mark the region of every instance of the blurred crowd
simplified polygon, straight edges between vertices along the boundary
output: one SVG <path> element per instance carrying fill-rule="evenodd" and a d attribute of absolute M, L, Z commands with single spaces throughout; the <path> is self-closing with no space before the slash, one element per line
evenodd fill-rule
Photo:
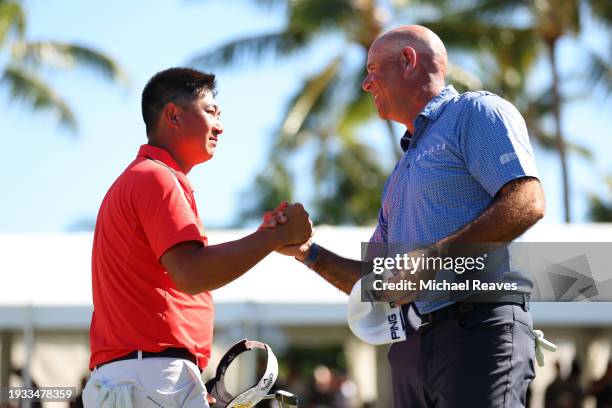
<path fill-rule="evenodd" d="M 586 398 L 590 396 L 595 398 L 597 408 L 612 408 L 612 361 L 609 362 L 606 370 L 602 377 L 592 382 L 585 386 L 581 383 L 581 367 L 578 361 L 574 360 L 567 375 L 563 376 L 560 361 L 555 362 L 555 377 L 546 389 L 545 393 L 544 404 L 544 408 L 581 408 Z"/>
<path fill-rule="evenodd" d="M 373 403 L 362 403 L 359 398 L 357 385 L 347 377 L 346 371 L 339 366 L 317 365 L 311 370 L 305 370 L 301 364 L 293 364 L 288 366 L 285 374 L 279 378 L 273 389 L 282 389 L 298 395 L 300 408 L 366 408 L 371 407 Z M 597 408 L 612 408 L 612 360 L 608 363 L 605 373 L 598 379 L 584 386 L 581 382 L 582 371 L 578 361 L 574 360 L 568 373 L 564 376 L 560 361 L 555 362 L 555 376 L 553 380 L 547 387 L 545 392 L 544 403 L 544 408 L 581 408 L 586 398 L 591 397 L 595 399 Z M 70 408 L 82 408 L 82 400 L 79 393 L 76 399 L 70 403 Z M 276 408 L 275 402 L 264 401 L 257 405 L 266 408 Z M 13 369 L 12 374 L 21 380 L 22 374 L 20 369 Z M 42 407 L 39 401 L 33 401 L 31 408 Z M 80 384 L 80 391 L 85 386 L 86 376 Z M 7 408 L 17 408 L 19 404 L 9 404 Z M 38 388 L 37 384 L 33 381 L 33 387 Z M 530 397 L 528 392 L 528 402 Z"/>
<path fill-rule="evenodd" d="M 350 408 L 361 407 L 364 405 L 359 404 L 359 399 L 357 385 L 347 377 L 346 373 L 339 369 L 335 368 L 331 368 L 325 365 L 318 365 L 313 370 L 312 375 L 304 376 L 300 370 L 295 366 L 291 367 L 288 374 L 285 379 L 279 380 L 276 385 L 276 389 L 283 389 L 299 395 L 299 408 Z"/>

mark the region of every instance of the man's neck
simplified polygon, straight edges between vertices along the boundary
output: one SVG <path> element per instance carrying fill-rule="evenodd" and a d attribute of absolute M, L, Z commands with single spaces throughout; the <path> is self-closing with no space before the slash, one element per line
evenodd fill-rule
<path fill-rule="evenodd" d="M 421 94 L 417 100 L 419 102 L 413 103 L 411 112 L 408 112 L 406 119 L 402 122 L 407 128 L 411 135 L 414 135 L 415 129 L 414 122 L 418 116 L 423 110 L 427 104 L 443 90 L 445 86 L 444 84 L 438 85 L 430 84 L 432 85 L 422 90 Z"/>
<path fill-rule="evenodd" d="M 181 159 L 180 155 L 174 153 L 174 150 L 167 145 L 167 144 L 153 138 L 149 138 L 148 142 L 147 144 L 154 147 L 160 148 L 168 152 L 178 165 L 181 170 L 184 174 L 188 174 L 194 165 L 187 164 L 185 160 Z"/>

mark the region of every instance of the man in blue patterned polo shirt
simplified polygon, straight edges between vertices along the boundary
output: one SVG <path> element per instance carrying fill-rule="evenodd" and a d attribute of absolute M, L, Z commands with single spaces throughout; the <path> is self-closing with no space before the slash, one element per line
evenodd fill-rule
<path fill-rule="evenodd" d="M 372 95 L 380 117 L 404 124 L 407 130 L 401 142 L 404 152 L 384 187 L 377 227 L 370 242 L 398 244 L 407 253 L 417 250 L 436 255 L 451 244 L 474 243 L 511 242 L 544 216 L 544 198 L 524 120 L 514 106 L 496 95 L 483 91 L 460 94 L 451 86 L 446 86 L 447 53 L 443 44 L 436 34 L 422 26 L 404 26 L 385 33 L 372 44 L 368 54 L 367 73 L 362 88 Z M 527 301 L 532 281 L 519 271 L 512 270 L 506 249 L 498 250 L 495 264 L 479 276 L 486 281 L 516 284 L 517 291 L 495 302 L 478 301 L 476 293 L 466 291 L 461 298 L 452 298 L 439 290 L 406 297 L 401 301 L 409 322 L 407 341 L 393 344 L 389 353 L 392 375 L 394 406 L 399 407 L 524 407 L 527 386 L 534 376 L 534 337 Z M 300 247 L 285 248 L 282 253 L 293 255 L 338 288 L 347 293 L 361 276 L 361 262 L 343 258 L 309 241 Z M 463 278 L 452 271 L 441 271 L 435 278 L 459 282 Z"/>

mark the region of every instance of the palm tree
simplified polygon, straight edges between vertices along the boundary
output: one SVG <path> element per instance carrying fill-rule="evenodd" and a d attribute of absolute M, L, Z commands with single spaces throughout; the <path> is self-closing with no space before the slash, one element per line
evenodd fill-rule
<path fill-rule="evenodd" d="M 207 68 L 232 64 L 242 58 L 257 60 L 270 54 L 283 57 L 309 48 L 316 39 L 341 37 L 344 43 L 340 50 L 320 70 L 304 80 L 302 85 L 290 100 L 272 148 L 273 157 L 282 157 L 276 161 L 257 178 L 255 189 L 263 189 L 262 182 L 266 181 L 265 195 L 249 194 L 250 197 L 260 197 L 251 202 L 246 215 L 257 214 L 278 204 L 267 200 L 279 196 L 278 190 L 273 194 L 269 194 L 280 182 L 264 175 L 272 169 L 275 175 L 282 166 L 284 174 L 288 175 L 287 165 L 292 154 L 306 145 L 315 146 L 316 156 L 313 167 L 316 217 L 318 222 L 367 224 L 375 219 L 380 193 L 385 177 L 385 164 L 373 159 L 370 145 L 358 138 L 357 129 L 376 115 L 376 111 L 367 94 L 361 91 L 361 83 L 365 75 L 367 51 L 372 42 L 383 32 L 391 15 L 397 15 L 406 5 L 399 1 L 387 2 L 372 0 L 259 0 L 260 3 L 280 4 L 287 8 L 287 24 L 280 31 L 234 40 L 193 59 L 192 64 Z M 390 122 L 386 123 L 391 149 L 389 162 L 400 157 L 399 141 Z M 478 81 L 457 67 L 450 72 L 462 83 Z"/>
<path fill-rule="evenodd" d="M 452 45 L 468 45 L 477 43 L 481 45 L 482 51 L 493 55 L 500 74 L 496 81 L 504 96 L 515 100 L 530 124 L 532 133 L 544 147 L 554 146 L 559 155 L 563 188 L 564 222 L 571 222 L 570 191 L 567 151 L 572 148 L 588 156 L 588 152 L 580 146 L 568 145 L 562 133 L 562 109 L 564 98 L 560 91 L 558 44 L 563 37 L 571 35 L 576 36 L 584 23 L 585 13 L 609 27 L 612 20 L 612 2 L 605 0 L 476 0 L 467 7 L 450 13 L 443 20 L 426 23 L 441 35 L 445 42 Z M 606 97 L 612 89 L 612 68 L 609 60 L 584 46 L 589 70 L 587 81 L 592 87 L 596 85 L 603 89 Z M 538 57 L 542 55 L 547 59 L 551 78 L 550 88 L 540 95 L 535 96 L 526 91 L 525 82 Z M 548 115 L 553 117 L 555 126 L 552 135 L 545 131 L 542 121 Z"/>
<path fill-rule="evenodd" d="M 43 67 L 62 68 L 71 68 L 77 65 L 90 68 L 96 71 L 105 78 L 114 81 L 119 80 L 126 81 L 126 76 L 113 60 L 100 52 L 82 45 L 50 41 L 31 41 L 26 38 L 26 16 L 20 0 L 0 0 L 0 50 L 7 50 L 9 54 L 5 66 L 1 67 L 0 84 L 8 87 L 12 99 L 22 101 L 35 110 L 48 110 L 54 112 L 58 117 L 60 125 L 64 125 L 74 132 L 77 128 L 77 121 L 71 109 L 58 93 L 47 83 L 38 71 Z"/>

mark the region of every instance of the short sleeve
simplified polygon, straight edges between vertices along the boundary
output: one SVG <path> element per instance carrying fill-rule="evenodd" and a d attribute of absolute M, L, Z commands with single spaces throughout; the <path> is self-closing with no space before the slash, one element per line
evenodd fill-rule
<path fill-rule="evenodd" d="M 364 260 L 371 260 L 377 257 L 382 257 L 386 256 L 387 231 L 387 226 L 382 209 L 380 208 L 378 218 L 378 223 L 376 228 L 368 243 L 366 251 L 364 255 L 365 256 Z"/>
<path fill-rule="evenodd" d="M 179 243 L 189 241 L 195 241 L 204 242 L 198 226 L 197 216 L 188 201 L 183 189 L 174 175 L 167 169 L 161 168 L 152 170 L 143 171 L 133 186 L 132 194 L 132 201 L 141 224 L 155 257 L 159 261 L 162 255 L 173 246 Z"/>
<path fill-rule="evenodd" d="M 470 173 L 493 198 L 506 183 L 524 177 L 539 177 L 525 122 L 519 112 L 512 104 L 493 94 L 486 94 L 466 102 L 462 116 L 460 138 L 460 147 L 466 164 Z"/>

